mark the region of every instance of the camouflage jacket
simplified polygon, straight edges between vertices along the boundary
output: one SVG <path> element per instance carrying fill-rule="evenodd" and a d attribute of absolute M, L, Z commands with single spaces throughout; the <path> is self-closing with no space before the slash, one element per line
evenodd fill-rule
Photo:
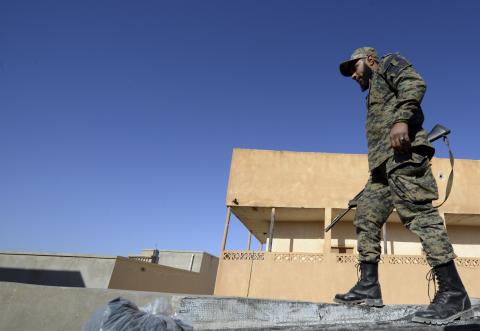
<path fill-rule="evenodd" d="M 408 123 L 411 146 L 427 146 L 431 151 L 431 157 L 434 151 L 427 138 L 427 133 L 422 127 L 424 116 L 420 105 L 426 89 L 426 83 L 407 60 L 399 54 L 387 54 L 380 60 L 378 70 L 373 74 L 367 98 L 367 110 L 366 128 L 368 147 L 368 154 L 369 170 L 371 171 L 379 166 L 395 153 L 390 142 L 390 131 L 393 125 L 398 122 L 404 122 Z"/>

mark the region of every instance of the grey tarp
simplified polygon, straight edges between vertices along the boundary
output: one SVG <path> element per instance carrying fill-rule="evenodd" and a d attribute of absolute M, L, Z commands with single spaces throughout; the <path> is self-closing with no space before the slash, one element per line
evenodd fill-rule
<path fill-rule="evenodd" d="M 179 320 L 159 313 L 154 314 L 140 310 L 134 303 L 123 298 L 119 297 L 111 301 L 106 305 L 96 310 L 95 312 L 83 327 L 81 331 L 128 331 L 132 330 L 139 331 L 189 331 L 194 329 Z"/>

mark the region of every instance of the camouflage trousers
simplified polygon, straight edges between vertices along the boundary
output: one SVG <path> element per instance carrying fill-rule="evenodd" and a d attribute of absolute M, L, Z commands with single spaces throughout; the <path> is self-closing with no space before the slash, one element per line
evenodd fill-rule
<path fill-rule="evenodd" d="M 356 229 L 359 260 L 365 262 L 378 262 L 381 254 L 381 228 L 395 207 L 404 226 L 417 235 L 420 240 L 428 262 L 431 267 L 449 262 L 456 257 L 441 218 L 437 209 L 433 207 L 432 200 L 438 199 L 438 189 L 430 167 L 430 161 L 428 157 L 413 153 L 408 160 L 397 163 L 393 157 L 389 158 L 384 164 L 372 172 L 364 191 L 358 202 L 356 214 L 354 222 Z"/>

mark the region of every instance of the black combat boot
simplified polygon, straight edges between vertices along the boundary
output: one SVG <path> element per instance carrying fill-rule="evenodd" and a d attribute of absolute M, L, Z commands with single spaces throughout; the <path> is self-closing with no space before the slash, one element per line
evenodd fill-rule
<path fill-rule="evenodd" d="M 438 289 L 433 299 L 427 309 L 416 312 L 412 320 L 415 322 L 430 324 L 447 324 L 457 319 L 468 319 L 474 317 L 474 313 L 471 307 L 471 303 L 457 271 L 454 262 L 450 261 L 448 263 L 434 267 L 431 271 L 433 280 L 438 284 Z"/>
<path fill-rule="evenodd" d="M 383 304 L 380 285 L 378 281 L 378 263 L 371 263 L 361 262 L 360 267 L 361 273 L 360 278 L 356 284 L 348 293 L 335 295 L 334 301 L 338 303 L 349 304 L 359 304 L 364 303 L 369 306 L 382 307 Z"/>

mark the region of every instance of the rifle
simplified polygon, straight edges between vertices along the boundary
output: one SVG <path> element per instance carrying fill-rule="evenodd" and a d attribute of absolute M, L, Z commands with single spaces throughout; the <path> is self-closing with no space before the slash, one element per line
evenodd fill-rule
<path fill-rule="evenodd" d="M 443 138 L 448 148 L 451 166 L 451 171 L 448 179 L 446 191 L 446 195 L 444 201 L 439 205 L 434 208 L 440 207 L 447 199 L 450 193 L 453 182 L 453 169 L 454 161 L 453 154 L 451 151 L 447 135 L 451 133 L 451 130 L 437 123 L 433 128 L 428 135 L 428 141 L 431 143 L 438 139 Z M 345 211 L 340 214 L 336 216 L 329 226 L 325 228 L 325 232 L 327 232 L 337 224 L 351 209 L 355 208 L 358 204 L 358 200 L 362 195 L 365 189 L 362 189 L 353 199 L 348 202 L 348 207 Z"/>

